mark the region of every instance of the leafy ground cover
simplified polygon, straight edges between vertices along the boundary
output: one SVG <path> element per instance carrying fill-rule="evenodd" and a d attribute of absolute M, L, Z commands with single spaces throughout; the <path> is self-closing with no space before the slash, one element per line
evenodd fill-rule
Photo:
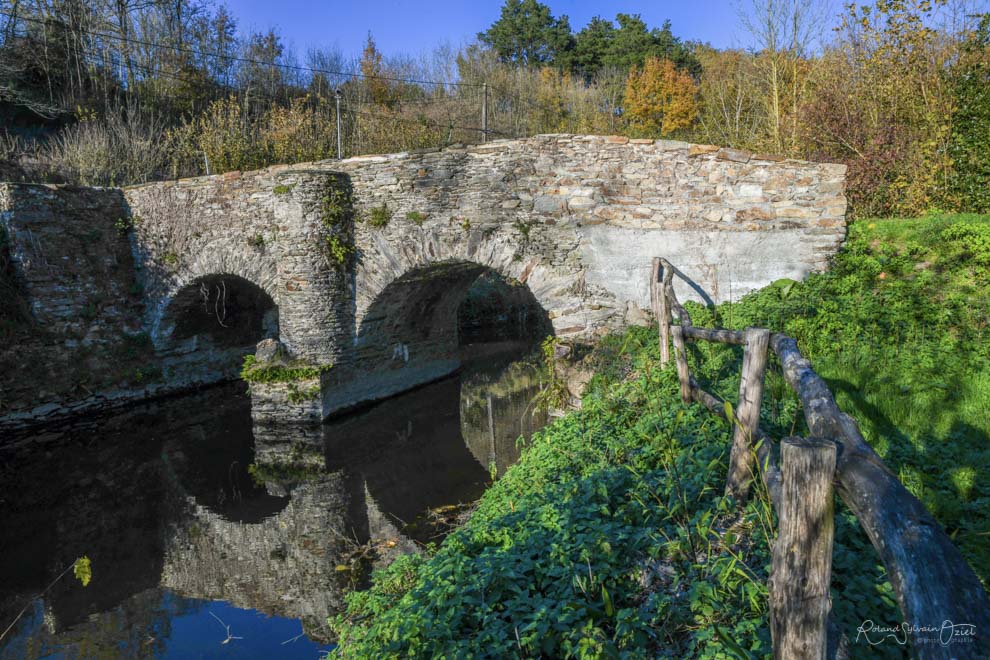
<path fill-rule="evenodd" d="M 404 557 L 374 576 L 371 589 L 349 595 L 347 611 L 331 623 L 340 636 L 339 654 L 345 657 L 658 657 L 760 657 L 770 653 L 765 585 L 775 520 L 763 492 L 741 509 L 722 495 L 731 428 L 698 407 L 680 404 L 673 369 L 660 371 L 655 329 L 636 329 L 604 340 L 591 358 L 597 370 L 580 409 L 535 435 L 519 461 L 485 494 L 470 521 L 425 555 Z M 691 308 L 696 325 L 762 326 L 791 333 L 835 393 L 841 407 L 857 418 L 868 441 L 947 529 L 985 585 L 990 577 L 990 352 L 987 274 L 990 269 L 990 219 L 979 216 L 935 216 L 910 220 L 861 221 L 851 226 L 848 243 L 830 271 L 799 283 L 783 281 L 716 309 Z M 840 629 L 852 638 L 864 619 L 895 625 L 900 619 L 878 558 L 852 515 L 838 506 L 832 605 Z M 707 387 L 734 401 L 741 354 L 734 348 L 702 344 L 690 348 L 692 365 Z M 775 437 L 805 433 L 799 403 L 771 362 L 763 420 Z M 860 650 L 896 654 L 904 650 L 890 645 Z"/>

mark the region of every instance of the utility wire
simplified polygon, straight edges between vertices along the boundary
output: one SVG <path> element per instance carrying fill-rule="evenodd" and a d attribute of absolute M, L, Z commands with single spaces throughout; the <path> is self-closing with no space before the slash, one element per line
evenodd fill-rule
<path fill-rule="evenodd" d="M 420 119 L 405 118 L 393 115 L 383 115 L 382 113 L 364 112 L 347 107 L 351 105 L 376 106 L 381 107 L 377 102 L 355 99 L 347 99 L 343 108 L 342 112 L 356 116 L 362 116 L 422 126 L 427 123 L 432 123 L 441 128 L 479 132 L 484 130 L 479 126 L 462 126 L 450 124 L 442 120 L 424 116 Z M 196 85 L 202 82 L 174 74 L 155 71 L 148 65 L 135 62 L 131 62 L 132 67 L 142 70 L 145 75 L 169 79 L 191 85 Z M 92 58 L 87 62 L 92 65 L 106 65 L 102 53 L 90 50 L 81 49 L 82 55 Z M 284 101 L 285 98 L 262 89 L 256 89 L 251 93 L 272 102 Z M 499 131 L 489 129 L 488 134 L 509 135 Z M 456 97 L 452 97 L 445 102 L 451 102 L 461 100 Z M 244 90 L 235 90 L 235 93 L 245 94 Z M 398 101 L 399 106 L 409 101 Z M 445 100 L 436 100 L 438 104 Z"/>
<path fill-rule="evenodd" d="M 203 51 L 169 44 L 165 44 L 78 28 L 72 28 L 59 21 L 52 21 L 18 15 L 0 10 L 0 14 L 9 18 L 45 25 L 55 22 L 81 33 L 91 36 L 159 49 L 165 49 L 180 53 L 196 55 L 200 57 L 211 57 L 228 61 L 259 65 L 299 71 L 307 71 L 326 75 L 417 84 L 462 87 L 482 87 L 483 83 L 467 83 L 447 81 L 438 81 L 337 71 L 306 66 L 264 61 L 221 53 Z"/>

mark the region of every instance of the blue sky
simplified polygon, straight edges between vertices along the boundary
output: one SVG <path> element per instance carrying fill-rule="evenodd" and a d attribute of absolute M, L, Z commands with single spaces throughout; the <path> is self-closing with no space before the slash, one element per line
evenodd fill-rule
<path fill-rule="evenodd" d="M 445 41 L 455 46 L 468 42 L 498 18 L 503 0 L 225 0 L 237 19 L 241 34 L 276 27 L 287 43 L 303 54 L 309 47 L 337 45 L 346 55 L 358 55 L 370 30 L 380 48 L 386 55 L 422 53 Z M 706 41 L 717 47 L 745 47 L 750 40 L 738 21 L 737 2 L 730 0 L 558 0 L 545 1 L 555 16 L 567 15 L 575 32 L 597 14 L 613 19 L 616 12 L 640 14 L 650 27 L 661 25 L 666 18 L 672 21 L 674 34 L 684 39 Z M 740 0 L 747 6 L 750 0 Z"/>

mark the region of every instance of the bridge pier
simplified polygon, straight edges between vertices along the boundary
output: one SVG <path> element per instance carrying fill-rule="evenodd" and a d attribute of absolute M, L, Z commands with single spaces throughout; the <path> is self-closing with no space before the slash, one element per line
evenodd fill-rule
<path fill-rule="evenodd" d="M 295 170 L 276 175 L 273 191 L 279 201 L 273 206 L 277 239 L 274 244 L 279 312 L 279 345 L 275 350 L 257 351 L 255 369 L 245 371 L 244 376 L 251 383 L 252 415 L 256 424 L 319 424 L 324 417 L 321 394 L 324 380 L 339 364 L 345 354 L 353 326 L 348 282 L 353 264 L 353 215 L 350 205 L 350 185 L 346 176 L 332 173 Z"/>

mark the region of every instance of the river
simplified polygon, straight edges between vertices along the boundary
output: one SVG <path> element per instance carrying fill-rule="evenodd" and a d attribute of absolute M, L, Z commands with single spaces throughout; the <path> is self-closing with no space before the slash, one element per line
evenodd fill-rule
<path fill-rule="evenodd" d="M 518 348 L 467 362 L 459 374 L 314 427 L 253 427 L 246 385 L 234 383 L 136 406 L 111 416 L 79 420 L 8 443 L 0 455 L 0 632 L 17 619 L 0 643 L 0 658 L 77 657 L 316 657 L 334 645 L 325 619 L 341 609 L 346 591 L 366 587 L 369 569 L 444 537 L 492 482 L 518 458 L 520 442 L 546 421 L 531 403 L 539 387 L 536 363 Z M 67 569 L 82 555 L 91 561 L 92 579 L 86 587 Z"/>

